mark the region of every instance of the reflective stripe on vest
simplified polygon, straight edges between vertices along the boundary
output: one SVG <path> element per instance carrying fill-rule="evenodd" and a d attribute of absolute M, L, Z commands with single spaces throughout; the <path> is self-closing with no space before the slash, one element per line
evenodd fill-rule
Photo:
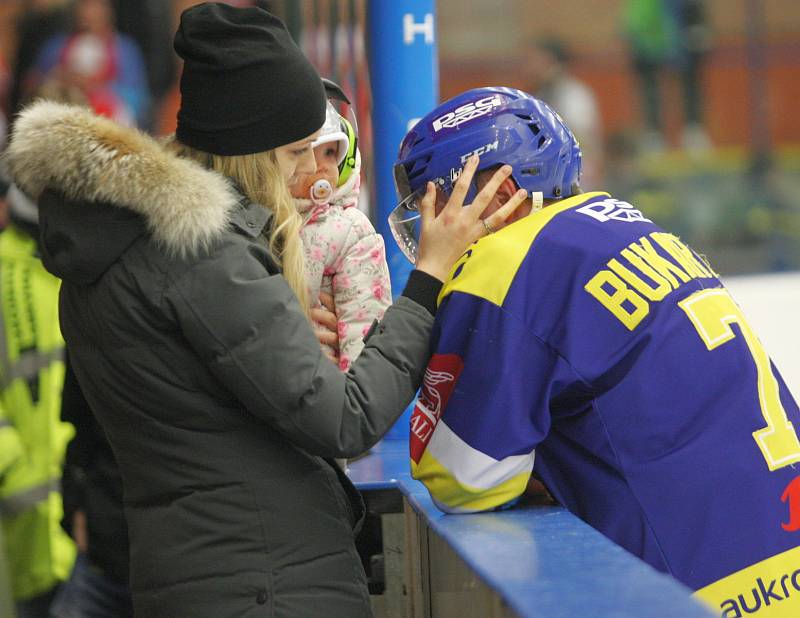
<path fill-rule="evenodd" d="M 0 513 L 4 516 L 15 516 L 31 509 L 41 502 L 47 500 L 51 492 L 61 492 L 60 481 L 57 479 L 53 479 L 48 482 L 25 490 L 14 495 L 0 499 Z"/>
<path fill-rule="evenodd" d="M 62 347 L 46 352 L 40 352 L 36 350 L 27 350 L 21 354 L 19 358 L 14 362 L 10 363 L 7 358 L 3 359 L 7 364 L 0 380 L 0 388 L 6 388 L 16 379 L 22 378 L 26 380 L 32 380 L 38 377 L 40 372 L 48 367 L 53 363 L 64 360 L 64 349 Z"/>
<path fill-rule="evenodd" d="M 3 427 L 8 427 L 12 426 L 11 422 L 9 420 L 5 419 L 0 419 L 0 429 L 5 428 Z"/>
<path fill-rule="evenodd" d="M 21 378 L 32 384 L 37 379 L 41 371 L 49 367 L 52 363 L 64 360 L 64 350 L 63 346 L 47 351 L 36 350 L 39 340 L 31 280 L 32 271 L 30 266 L 21 266 L 11 260 L 2 264 L 2 281 L 4 298 L 9 297 L 11 315 L 7 316 L 0 306 L 0 389 L 7 389 L 14 380 Z M 14 341 L 19 352 L 19 357 L 12 361 L 9 356 L 8 340 Z M 22 282 L 17 282 L 15 272 L 21 272 Z M 35 403 L 38 399 L 38 394 L 32 391 L 31 396 Z"/>

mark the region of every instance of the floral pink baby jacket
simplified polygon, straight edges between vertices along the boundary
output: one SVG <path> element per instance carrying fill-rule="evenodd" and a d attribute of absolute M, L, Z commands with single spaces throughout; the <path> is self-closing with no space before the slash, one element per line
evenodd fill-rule
<path fill-rule="evenodd" d="M 318 205 L 304 199 L 295 199 L 298 209 L 305 220 L 301 233 L 304 251 L 309 297 L 313 306 L 318 308 L 320 291 L 333 295 L 338 325 L 339 349 L 339 368 L 346 372 L 363 348 L 363 338 L 375 319 L 380 319 L 391 303 L 391 287 L 383 239 L 376 231 L 366 215 L 357 207 L 360 183 L 359 160 L 353 174 L 343 186 L 336 189 L 330 203 Z"/>

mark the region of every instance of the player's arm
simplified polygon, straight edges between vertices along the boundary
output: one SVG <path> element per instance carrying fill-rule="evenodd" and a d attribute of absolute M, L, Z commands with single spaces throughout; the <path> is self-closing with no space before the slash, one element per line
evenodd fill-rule
<path fill-rule="evenodd" d="M 511 503 L 524 492 L 533 468 L 535 447 L 547 434 L 550 424 L 548 400 L 552 382 L 561 364 L 559 357 L 502 308 L 472 295 L 455 293 L 450 296 L 439 310 L 435 335 L 435 353 L 426 371 L 422 389 L 412 417 L 410 441 L 412 476 L 425 484 L 437 506 L 447 512 L 470 512 L 490 510 Z"/>

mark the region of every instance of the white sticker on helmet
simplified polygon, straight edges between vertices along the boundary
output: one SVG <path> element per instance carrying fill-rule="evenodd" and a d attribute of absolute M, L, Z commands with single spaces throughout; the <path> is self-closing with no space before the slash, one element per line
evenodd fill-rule
<path fill-rule="evenodd" d="M 445 128 L 454 128 L 466 122 L 489 113 L 495 107 L 499 107 L 502 103 L 500 96 L 494 95 L 495 96 L 486 97 L 461 106 L 450 112 L 433 120 L 432 125 L 435 132 Z"/>

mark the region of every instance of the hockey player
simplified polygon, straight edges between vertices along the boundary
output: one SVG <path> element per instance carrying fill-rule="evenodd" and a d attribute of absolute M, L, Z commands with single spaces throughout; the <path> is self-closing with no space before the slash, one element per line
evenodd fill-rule
<path fill-rule="evenodd" d="M 432 346 L 434 351 L 411 422 L 410 449 L 413 476 L 424 483 L 441 510 L 458 513 L 488 510 L 514 503 L 534 471 L 558 501 L 600 531 L 659 570 L 672 574 L 726 617 L 749 615 L 800 616 L 800 458 L 800 410 L 752 329 L 708 262 L 675 236 L 658 227 L 637 207 L 601 192 L 580 192 L 581 151 L 570 130 L 551 108 L 524 92 L 507 88 L 482 88 L 467 92 L 439 106 L 411 129 L 402 142 L 394 175 L 402 201 L 390 218 L 398 242 L 413 260 L 416 208 L 444 201 L 472 153 L 481 155 L 472 192 L 502 163 L 513 167 L 486 213 L 522 188 L 528 191 L 527 213 L 475 243 L 455 265 L 440 295 Z"/>

